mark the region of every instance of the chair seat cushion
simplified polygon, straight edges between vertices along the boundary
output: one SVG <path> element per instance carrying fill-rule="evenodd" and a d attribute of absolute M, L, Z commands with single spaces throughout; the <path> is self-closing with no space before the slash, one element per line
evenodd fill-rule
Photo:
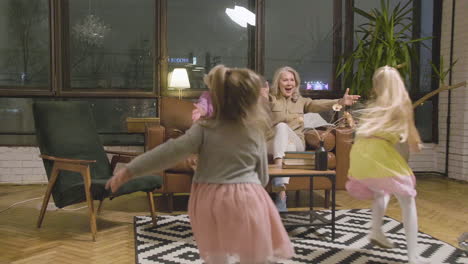
<path fill-rule="evenodd" d="M 80 181 L 66 186 L 68 188 L 61 188 L 53 187 L 57 189 L 53 191 L 53 196 L 55 205 L 59 208 L 62 208 L 66 206 L 86 201 L 86 198 L 84 186 L 84 181 Z M 91 188 L 91 194 L 94 200 L 103 200 L 109 196 L 109 191 L 105 190 L 106 179 L 92 179 Z"/>
<path fill-rule="evenodd" d="M 115 197 L 126 194 L 132 193 L 137 191 L 150 192 L 161 187 L 163 183 L 163 179 L 161 176 L 157 175 L 153 175 L 151 176 L 144 176 L 135 178 L 122 185 L 117 192 L 112 194 L 113 197 Z"/>
<path fill-rule="evenodd" d="M 133 179 L 121 186 L 117 192 L 111 196 L 114 197 L 139 191 L 149 192 L 159 188 L 162 186 L 163 180 L 161 176 L 144 176 Z M 86 197 L 83 182 L 72 185 L 69 185 L 67 189 L 62 190 L 59 192 L 54 192 L 53 195 L 55 204 L 58 208 L 62 208 L 66 206 L 86 201 Z M 92 179 L 91 192 L 93 200 L 103 200 L 111 195 L 109 190 L 104 189 L 108 179 Z"/>

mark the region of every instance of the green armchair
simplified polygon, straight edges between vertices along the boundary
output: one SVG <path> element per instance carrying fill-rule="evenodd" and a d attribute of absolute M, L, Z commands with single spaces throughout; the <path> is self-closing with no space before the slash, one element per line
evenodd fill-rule
<path fill-rule="evenodd" d="M 59 208 L 86 201 L 88 206 L 92 237 L 95 242 L 97 233 L 96 216 L 92 200 L 100 200 L 97 212 L 101 210 L 103 199 L 108 198 L 112 199 L 118 196 L 138 191 L 142 191 L 147 193 L 150 210 L 153 220 L 154 227 L 157 220 L 152 192 L 162 186 L 162 178 L 158 176 L 148 176 L 136 178 L 126 183 L 115 194 L 104 188 L 106 183 L 113 174 L 114 167 L 117 163 L 130 161 L 138 153 L 118 152 L 106 152 L 114 155 L 110 162 L 98 135 L 90 105 L 86 102 L 68 101 L 43 101 L 45 102 L 34 102 L 33 109 L 37 141 L 48 179 L 48 183 L 37 225 L 40 229 L 51 194 L 55 204 Z"/>

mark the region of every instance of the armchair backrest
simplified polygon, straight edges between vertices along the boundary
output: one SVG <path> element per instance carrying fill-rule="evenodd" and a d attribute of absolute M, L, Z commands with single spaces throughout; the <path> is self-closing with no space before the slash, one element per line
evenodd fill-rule
<path fill-rule="evenodd" d="M 173 137 L 178 135 L 174 135 L 174 130 L 179 130 L 184 132 L 191 127 L 192 123 L 192 112 L 194 108 L 193 102 L 170 97 L 161 97 L 161 106 L 160 121 L 161 125 L 166 128 L 166 139 Z"/>
<path fill-rule="evenodd" d="M 110 163 L 105 152 L 97 132 L 91 108 L 87 102 L 69 101 L 46 101 L 42 102 L 35 102 L 33 106 L 33 113 L 34 117 L 37 141 L 41 154 L 58 157 L 65 158 L 88 160 L 97 160 L 91 166 L 91 177 L 94 179 L 108 179 L 112 174 Z M 81 175 L 75 172 L 61 171 L 58 177 L 57 182 L 52 193 L 56 204 L 70 203 L 70 201 L 64 202 L 65 197 L 59 194 L 82 183 L 83 179 Z M 47 176 L 50 178 L 53 162 L 45 159 L 43 160 Z"/>

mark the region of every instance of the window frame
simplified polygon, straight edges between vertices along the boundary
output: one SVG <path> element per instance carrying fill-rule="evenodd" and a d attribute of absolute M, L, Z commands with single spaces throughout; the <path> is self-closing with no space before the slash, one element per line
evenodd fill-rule
<path fill-rule="evenodd" d="M 140 98 L 154 98 L 158 101 L 161 96 L 179 96 L 179 91 L 167 90 L 168 61 L 167 40 L 167 0 L 154 0 L 154 10 L 153 61 L 153 90 L 149 92 L 133 89 L 118 90 L 92 88 L 86 89 L 70 88 L 70 71 L 67 67 L 70 53 L 69 40 L 69 0 L 48 0 L 49 8 L 49 23 L 50 56 L 49 85 L 47 89 L 36 87 L 4 86 L 0 87 L 0 96 L 13 97 L 53 97 L 57 98 L 78 97 Z M 354 0 L 333 0 L 333 58 L 332 75 L 335 73 L 341 56 L 347 57 L 352 52 L 354 33 Z M 248 25 L 248 52 L 247 57 L 248 67 L 263 75 L 265 68 L 265 10 L 266 0 L 248 0 L 248 8 L 256 13 L 256 27 Z M 305 90 L 301 91 L 303 96 L 318 99 L 328 98 L 326 99 L 340 98 L 346 86 L 341 77 L 333 77 L 330 91 L 321 91 Z M 441 18 L 442 0 L 434 0 L 433 55 L 434 64 L 439 65 L 441 26 Z M 438 143 L 438 96 L 434 96 L 431 100 L 434 106 L 433 115 L 433 137 L 432 142 Z M 195 99 L 204 91 L 186 89 L 181 92 L 182 97 L 186 99 Z M 413 100 L 420 98 L 424 94 L 417 91 L 409 91 Z M 432 83 L 432 90 L 437 89 L 438 81 L 433 78 Z M 417 7 L 421 0 L 413 0 Z M 413 15 L 418 15 L 418 9 Z M 414 81 L 419 83 L 419 79 Z"/>

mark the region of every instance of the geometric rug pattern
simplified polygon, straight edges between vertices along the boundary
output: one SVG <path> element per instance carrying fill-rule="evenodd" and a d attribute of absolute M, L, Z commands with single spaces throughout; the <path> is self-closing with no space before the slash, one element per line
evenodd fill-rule
<path fill-rule="evenodd" d="M 332 263 L 355 264 L 375 264 L 406 263 L 406 241 L 402 223 L 388 217 L 384 218 L 383 230 L 390 240 L 398 246 L 392 249 L 384 249 L 371 246 L 367 240 L 367 236 L 371 221 L 371 211 L 368 209 L 336 210 L 336 234 L 335 239 L 331 241 L 330 226 L 316 227 L 288 227 L 288 232 L 295 249 L 295 256 L 288 260 L 280 260 L 274 263 L 288 264 L 297 263 Z M 162 264 L 188 263 L 193 264 L 203 263 L 199 256 L 197 247 L 192 235 L 189 219 L 187 215 L 159 215 L 157 228 L 152 227 L 150 217 L 138 216 L 134 218 L 135 234 L 135 249 L 136 263 L 141 264 L 157 263 Z M 421 256 L 428 258 L 434 263 L 468 264 L 468 258 L 464 256 L 461 250 L 421 232 L 418 235 L 418 250 Z M 286 223 L 296 223 L 307 222 L 306 216 L 296 215 L 288 215 L 282 220 Z M 316 211 L 325 218 L 330 219 L 330 210 Z"/>

